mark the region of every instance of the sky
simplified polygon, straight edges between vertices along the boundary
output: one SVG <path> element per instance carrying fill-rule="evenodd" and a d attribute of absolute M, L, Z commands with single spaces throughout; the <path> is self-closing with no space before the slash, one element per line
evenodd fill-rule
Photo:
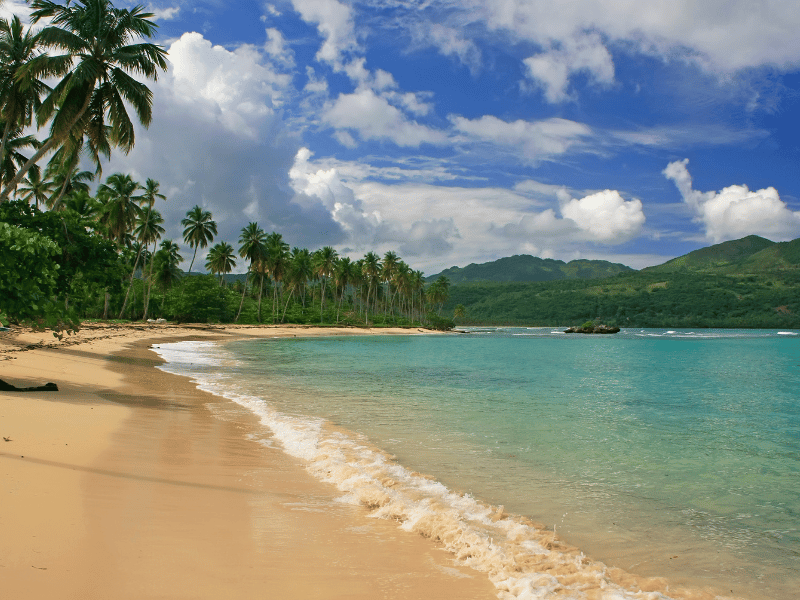
<path fill-rule="evenodd" d="M 159 181 L 168 200 L 155 206 L 166 218 L 166 237 L 182 242 L 180 220 L 195 204 L 211 211 L 218 225 L 218 238 L 237 247 L 240 230 L 253 220 L 267 232 L 278 231 L 290 245 L 313 250 L 330 244 L 342 255 L 360 259 L 367 251 L 394 251 L 413 268 L 431 275 L 444 269 L 520 254 L 565 260 L 603 259 L 642 269 L 705 246 L 754 234 L 779 242 L 800 237 L 800 16 L 795 1 L 775 0 L 575 0 L 559 3 L 541 0 L 291 0 L 276 2 L 201 0 L 158 0 L 145 4 L 158 26 L 156 41 L 168 51 L 169 70 L 150 86 L 155 94 L 151 127 L 137 129 L 135 149 L 126 156 L 117 150 L 103 169 L 103 177 L 119 172 Z M 6 0 L 0 11 L 26 14 L 27 6 L 18 0 Z"/>

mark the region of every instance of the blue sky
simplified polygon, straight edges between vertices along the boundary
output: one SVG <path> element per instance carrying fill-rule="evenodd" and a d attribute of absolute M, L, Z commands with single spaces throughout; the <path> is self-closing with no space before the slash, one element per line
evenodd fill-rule
<path fill-rule="evenodd" d="M 366 0 L 290 0 L 282 3 L 161 0 L 148 4 L 159 26 L 159 43 L 169 50 L 170 70 L 156 84 L 152 127 L 138 130 L 136 147 L 130 155 L 115 154 L 103 173 L 123 172 L 159 181 L 169 200 L 157 208 L 166 216 L 169 236 L 180 240 L 179 219 L 196 203 L 212 211 L 219 225 L 219 238 L 236 244 L 240 229 L 250 221 L 283 234 L 289 244 L 314 249 L 327 244 L 356 259 L 368 251 L 396 250 L 407 263 L 427 273 L 522 253 L 561 259 L 600 258 L 642 268 L 714 243 L 756 234 L 778 241 L 800 238 L 800 125 L 800 13 L 790 1 L 696 0 L 642 3 L 629 0 L 576 0 L 556 5 L 542 0 Z M 25 10 L 23 3 L 7 0 L 3 10 Z"/>

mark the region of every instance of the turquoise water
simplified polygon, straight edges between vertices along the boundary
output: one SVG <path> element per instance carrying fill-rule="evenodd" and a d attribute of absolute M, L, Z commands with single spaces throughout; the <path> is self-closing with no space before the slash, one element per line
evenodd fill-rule
<path fill-rule="evenodd" d="M 420 522 L 408 499 L 395 499 L 398 487 L 414 485 L 413 501 L 426 506 L 428 520 L 439 505 L 468 516 L 453 517 L 475 525 L 498 548 L 502 536 L 539 557 L 543 531 L 552 532 L 593 559 L 640 575 L 666 577 L 670 593 L 680 585 L 698 589 L 709 586 L 730 596 L 750 598 L 793 598 L 800 587 L 800 341 L 797 332 L 709 330 L 626 330 L 615 336 L 571 336 L 540 328 L 486 328 L 458 335 L 345 337 L 242 341 L 212 348 L 194 346 L 187 361 L 165 355 L 175 371 L 190 374 L 213 391 L 239 400 L 258 413 L 290 452 L 320 464 L 319 473 L 365 505 L 376 505 L 401 522 Z M 538 524 L 523 545 L 512 531 L 492 532 L 488 516 L 475 517 L 476 507 L 459 505 L 463 493 L 494 512 L 502 505 L 506 514 L 528 517 Z M 546 597 L 547 583 L 531 575 L 523 584 L 506 584 L 505 575 L 488 560 L 475 566 L 494 575 L 501 597 Z M 336 443 L 350 448 L 342 460 L 361 474 L 330 467 L 330 455 L 344 451 Z M 437 489 L 404 481 L 413 472 L 424 473 Z M 385 465 L 373 453 L 382 450 L 394 457 Z M 381 475 L 367 477 L 361 471 L 372 469 L 380 461 Z M 369 492 L 355 484 L 358 477 L 369 479 Z M 198 355 L 217 357 L 202 365 Z M 496 552 L 511 555 L 508 544 Z M 369 457 L 358 449 L 374 448 Z"/>

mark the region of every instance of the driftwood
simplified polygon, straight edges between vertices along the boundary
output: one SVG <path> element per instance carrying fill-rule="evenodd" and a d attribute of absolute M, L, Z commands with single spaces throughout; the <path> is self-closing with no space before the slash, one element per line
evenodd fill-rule
<path fill-rule="evenodd" d="M 20 388 L 10 384 L 0 379 L 0 391 L 5 392 L 27 392 L 50 391 L 58 391 L 57 384 L 49 382 L 42 386 Z"/>

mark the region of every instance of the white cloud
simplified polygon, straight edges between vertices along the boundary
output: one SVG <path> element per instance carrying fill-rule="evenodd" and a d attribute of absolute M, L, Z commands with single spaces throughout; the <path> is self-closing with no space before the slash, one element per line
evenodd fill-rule
<path fill-rule="evenodd" d="M 436 23 L 431 23 L 419 27 L 415 33 L 416 42 L 420 45 L 434 45 L 444 56 L 456 58 L 462 64 L 469 68 L 473 74 L 478 71 L 481 61 L 481 51 L 474 42 L 465 38 L 462 30 Z"/>
<path fill-rule="evenodd" d="M 286 46 L 285 40 L 282 33 L 278 29 L 272 28 L 266 28 L 267 40 L 264 46 L 265 52 L 275 61 L 286 67 L 290 67 L 294 66 L 294 54 L 292 50 Z"/>
<path fill-rule="evenodd" d="M 597 34 L 588 34 L 564 39 L 558 44 L 550 43 L 549 49 L 542 53 L 529 57 L 523 61 L 529 70 L 529 75 L 543 88 L 546 100 L 551 103 L 560 103 L 571 99 L 568 91 L 570 76 L 584 71 L 595 84 L 607 86 L 614 82 L 614 64 L 610 54 Z"/>
<path fill-rule="evenodd" d="M 370 89 L 362 88 L 351 94 L 341 94 L 328 108 L 322 117 L 325 122 L 338 130 L 355 131 L 362 140 L 372 140 L 390 141 L 400 146 L 417 147 L 423 143 L 442 144 L 448 139 L 445 134 L 429 128 L 407 118 L 401 110 L 391 104 L 385 97 L 379 96 Z"/>
<path fill-rule="evenodd" d="M 220 122 L 230 131 L 238 135 L 246 135 L 255 139 L 261 134 L 259 124 L 269 121 L 275 107 L 281 105 L 290 81 L 289 76 L 278 73 L 263 61 L 263 57 L 254 46 L 244 45 L 232 51 L 219 46 L 214 46 L 199 33 L 186 33 L 170 46 L 168 56 L 171 67 L 166 79 L 176 102 L 191 104 L 195 110 L 205 113 L 206 117 Z"/>
<path fill-rule="evenodd" d="M 561 212 L 564 217 L 573 221 L 588 239 L 603 243 L 618 244 L 629 240 L 639 234 L 645 221 L 645 216 L 642 210 L 642 202 L 636 198 L 626 202 L 616 190 L 606 190 L 585 197 L 581 199 L 571 199 L 561 207 Z"/>
<path fill-rule="evenodd" d="M 474 15 L 476 20 L 485 22 L 490 29 L 503 30 L 522 40 L 530 41 L 548 49 L 552 41 L 564 41 L 588 31 L 598 32 L 611 42 L 624 42 L 629 48 L 670 58 L 681 56 L 698 60 L 701 65 L 724 72 L 766 65 L 789 68 L 800 64 L 800 51 L 796 33 L 800 28 L 800 12 L 793 0 L 765 0 L 754 6 L 750 0 L 686 0 L 682 2 L 640 2 L 633 0 L 580 0 L 559 4 L 556 10 L 550 0 L 473 0 L 464 10 Z"/>
<path fill-rule="evenodd" d="M 560 118 L 553 118 L 540 121 L 529 121 L 519 120 L 512 122 L 507 122 L 487 114 L 479 119 L 473 120 L 458 116 L 451 116 L 450 120 L 457 131 L 467 135 L 471 140 L 490 142 L 499 146 L 503 146 L 517 154 L 521 151 L 524 159 L 528 162 L 535 163 L 563 155 L 570 151 L 585 150 L 585 142 L 592 134 L 591 129 L 584 124 Z"/>
<path fill-rule="evenodd" d="M 320 34 L 325 39 L 316 56 L 318 60 L 337 66 L 341 65 L 343 56 L 356 49 L 358 45 L 356 39 L 352 12 L 350 7 L 335 0 L 291 0 L 295 9 L 307 23 L 316 25 Z"/>
<path fill-rule="evenodd" d="M 800 236 L 800 212 L 792 212 L 780 198 L 776 189 L 772 187 L 752 192 L 746 185 L 731 185 L 720 191 L 699 192 L 693 189 L 692 179 L 687 167 L 688 159 L 670 163 L 663 172 L 666 177 L 674 182 L 685 202 L 695 215 L 695 220 L 703 225 L 706 237 L 716 243 L 755 234 L 777 241 L 790 240 Z"/>
<path fill-rule="evenodd" d="M 172 7 L 162 8 L 150 7 L 149 12 L 153 13 L 155 21 L 164 20 L 171 20 L 177 17 L 180 12 L 180 6 L 176 6 Z"/>

